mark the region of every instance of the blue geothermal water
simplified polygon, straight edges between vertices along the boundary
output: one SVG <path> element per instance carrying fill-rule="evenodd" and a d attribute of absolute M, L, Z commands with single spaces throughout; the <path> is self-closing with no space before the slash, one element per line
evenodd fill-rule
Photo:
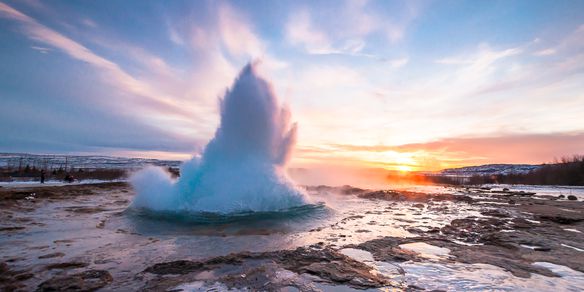
<path fill-rule="evenodd" d="M 269 212 L 285 210 L 294 207 L 305 205 L 309 202 L 304 192 L 295 186 L 285 173 L 285 168 L 296 141 L 296 125 L 290 123 L 290 112 L 286 107 L 281 106 L 269 82 L 258 76 L 256 64 L 249 64 L 241 72 L 220 103 L 221 122 L 214 137 L 205 148 L 202 157 L 196 157 L 182 165 L 180 179 L 174 180 L 163 168 L 149 167 L 138 172 L 132 176 L 131 182 L 137 194 L 130 207 L 167 212 L 211 212 L 216 213 Z"/>

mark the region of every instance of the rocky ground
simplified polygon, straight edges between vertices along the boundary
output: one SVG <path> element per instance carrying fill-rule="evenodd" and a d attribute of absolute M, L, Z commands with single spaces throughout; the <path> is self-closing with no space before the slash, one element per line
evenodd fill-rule
<path fill-rule="evenodd" d="M 391 190 L 373 191 L 349 187 L 336 188 L 322 187 L 307 188 L 309 192 L 325 193 L 330 192 L 376 202 L 380 209 L 364 212 L 377 213 L 408 207 L 414 215 L 456 213 L 459 209 L 472 207 L 479 212 L 474 215 L 456 218 L 439 225 L 414 224 L 411 219 L 400 219 L 409 236 L 381 236 L 361 242 L 343 243 L 347 236 L 370 233 L 380 222 L 370 221 L 345 233 L 309 245 L 288 249 L 258 252 L 240 252 L 204 259 L 191 259 L 157 260 L 129 273 L 127 282 L 137 283 L 138 290 L 157 291 L 248 289 L 255 291 L 309 291 L 332 290 L 341 288 L 360 290 L 382 288 L 392 288 L 405 291 L 417 291 L 425 289 L 407 278 L 407 272 L 399 265 L 420 263 L 447 264 L 486 264 L 498 267 L 518 278 L 528 278 L 534 275 L 556 278 L 563 276 L 544 266 L 535 264 L 542 262 L 564 266 L 584 274 L 584 202 L 555 196 L 539 196 L 533 193 L 483 188 L 462 188 L 450 193 L 428 193 Z M 16 255 L 4 255 L 0 264 L 0 287 L 6 291 L 64 291 L 123 290 L 124 284 L 116 283 L 117 274 L 92 262 L 69 258 L 62 252 L 40 247 L 44 254 L 37 256 L 38 260 L 24 259 Z M 115 191 L 125 193 L 132 191 L 123 183 L 31 188 L 23 189 L 0 188 L 0 205 L 2 209 L 0 235 L 15 237 L 33 226 L 43 225 L 32 216 L 25 216 L 43 204 Z M 332 224 L 307 230 L 306 234 L 317 233 L 324 229 L 339 230 L 349 222 L 363 219 L 368 214 L 355 214 L 341 218 Z M 78 216 L 86 216 L 106 211 L 110 207 L 103 205 L 67 207 L 65 211 Z M 434 256 L 411 247 L 421 245 L 442 251 Z M 355 251 L 370 254 L 373 259 L 365 260 L 354 255 Z M 119 205 L 127 205 L 128 201 L 122 196 L 112 200 Z M 379 270 L 384 262 L 392 266 L 391 270 Z M 90 228 L 102 228 L 106 221 L 102 220 Z M 570 286 L 584 288 L 584 281 Z M 55 244 L 72 244 L 66 240 Z"/>

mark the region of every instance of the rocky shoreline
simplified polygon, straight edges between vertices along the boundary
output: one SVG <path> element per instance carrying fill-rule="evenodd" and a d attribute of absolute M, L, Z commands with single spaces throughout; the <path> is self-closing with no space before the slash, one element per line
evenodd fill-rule
<path fill-rule="evenodd" d="M 477 188 L 460 188 L 456 194 L 437 194 L 395 190 L 373 191 L 347 187 L 341 188 L 321 187 L 310 190 L 322 192 L 330 191 L 367 200 L 388 202 L 392 204 L 407 203 L 409 207 L 425 212 L 455 213 L 460 206 L 475 206 L 481 215 L 453 219 L 440 227 L 418 225 L 406 228 L 412 237 L 384 236 L 358 243 L 340 244 L 334 239 L 292 249 L 261 252 L 239 252 L 203 260 L 187 259 L 157 262 L 133 272 L 132 282 L 140 283 L 140 291 L 176 291 L 199 288 L 234 289 L 249 289 L 255 291 L 293 291 L 318 291 L 340 286 L 358 290 L 374 288 L 393 288 L 404 291 L 425 290 L 415 283 L 404 280 L 405 271 L 399 267 L 401 263 L 441 263 L 486 264 L 498 267 L 518 278 L 528 278 L 535 274 L 547 277 L 561 277 L 552 270 L 533 263 L 544 262 L 559 265 L 584 273 L 584 202 L 560 197 L 542 196 L 526 192 Z M 41 291 L 92 291 L 102 288 L 115 290 L 116 275 L 85 262 L 62 261 L 63 254 L 55 252 L 43 255 L 43 259 L 53 261 L 44 265 L 44 270 L 57 270 L 57 273 L 45 273 L 43 278 L 35 274 L 38 268 L 18 269 L 12 264 L 19 261 L 18 257 L 4 258 L 0 266 L 0 287 L 6 291 L 34 290 Z M 41 188 L 24 190 L 0 188 L 0 204 L 6 212 L 1 218 L 4 223 L 0 230 L 3 235 L 22 233 L 33 220 L 21 215 L 33 211 L 36 205 L 48 201 L 66 200 L 72 197 L 89 196 L 108 191 L 131 192 L 128 186 L 123 183 Z M 375 262 L 396 265 L 393 273 L 381 273 L 370 261 L 364 261 L 346 254 L 347 249 L 368 252 Z M 422 244 L 448 251 L 443 255 L 431 257 L 406 247 L 412 244 Z M 67 209 L 80 215 L 99 213 L 106 207 Z M 341 225 L 357 218 L 348 216 L 334 224 Z M 369 226 L 362 226 L 353 233 L 367 233 Z M 450 207 L 440 204 L 442 202 L 454 203 Z M 31 204 L 22 204 L 32 200 L 36 201 Z M 31 288 L 31 283 L 39 283 Z M 310 231 L 318 232 L 318 228 Z"/>

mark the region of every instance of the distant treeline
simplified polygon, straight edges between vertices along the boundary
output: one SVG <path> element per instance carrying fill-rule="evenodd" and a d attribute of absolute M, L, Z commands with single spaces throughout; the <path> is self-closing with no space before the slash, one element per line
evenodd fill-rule
<path fill-rule="evenodd" d="M 77 180 L 91 179 L 108 180 L 122 179 L 127 177 L 127 171 L 120 169 L 90 169 L 86 170 L 79 168 L 78 169 L 70 168 L 65 169 L 61 168 L 50 170 L 45 170 L 37 168 L 34 166 L 27 165 L 20 170 L 15 170 L 3 168 L 0 168 L 0 181 L 9 181 L 22 179 L 26 178 L 40 180 L 42 170 L 44 173 L 46 180 L 64 180 L 65 177 L 70 176 Z"/>
<path fill-rule="evenodd" d="M 572 157 L 565 157 L 560 160 L 550 164 L 543 164 L 540 168 L 524 174 L 491 175 L 485 176 L 477 175 L 464 178 L 442 176 L 430 177 L 428 179 L 436 183 L 453 184 L 457 185 L 464 184 L 517 184 L 540 185 L 561 185 L 584 186 L 584 155 L 576 155 Z"/>

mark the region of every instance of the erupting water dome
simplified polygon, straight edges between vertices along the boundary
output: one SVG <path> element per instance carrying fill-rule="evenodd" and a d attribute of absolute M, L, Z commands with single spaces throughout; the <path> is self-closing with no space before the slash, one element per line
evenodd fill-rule
<path fill-rule="evenodd" d="M 131 207 L 162 211 L 212 212 L 225 213 L 248 211 L 275 211 L 306 204 L 307 199 L 303 191 L 297 188 L 284 172 L 296 139 L 296 124 L 290 125 L 290 111 L 280 105 L 271 85 L 257 74 L 257 64 L 253 63 L 247 65 L 240 73 L 231 89 L 229 89 L 220 104 L 221 121 L 213 139 L 209 142 L 200 158 L 196 157 L 182 165 L 180 178 L 174 182 L 165 170 L 155 167 L 149 167 L 132 176 L 131 182 L 137 193 Z"/>

